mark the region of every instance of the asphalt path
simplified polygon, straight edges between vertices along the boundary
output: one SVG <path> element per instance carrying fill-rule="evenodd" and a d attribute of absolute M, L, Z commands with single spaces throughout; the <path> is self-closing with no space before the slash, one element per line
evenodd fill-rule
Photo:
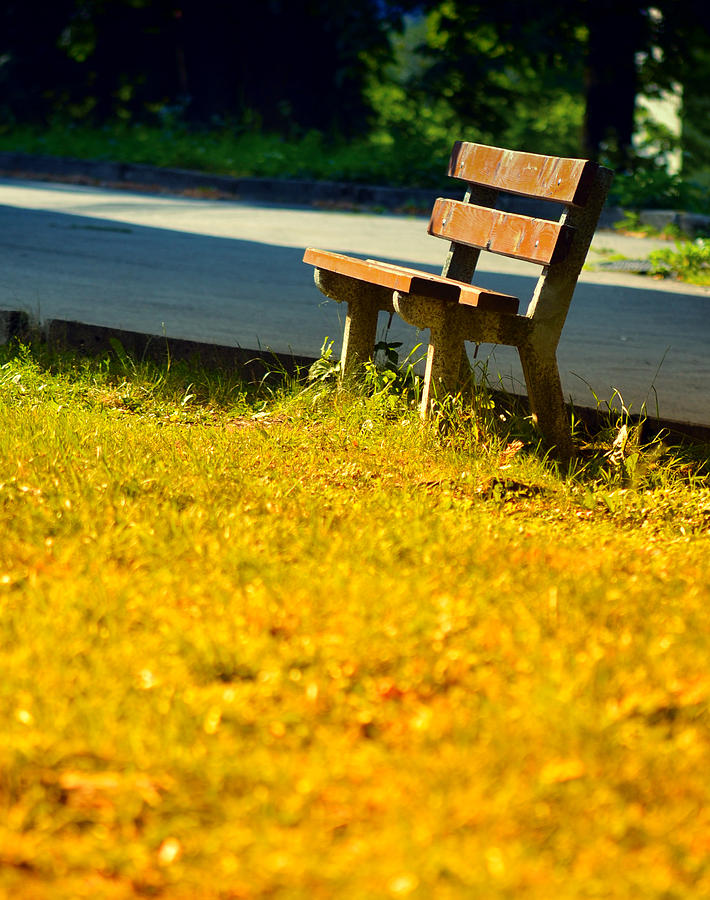
<path fill-rule="evenodd" d="M 316 356 L 326 336 L 334 339 L 338 350 L 344 310 L 321 295 L 313 284 L 311 268 L 301 262 L 304 247 L 315 246 L 439 271 L 448 245 L 426 234 L 426 219 L 161 196 L 0 178 L 0 309 L 22 309 L 38 320 L 57 318 L 206 342 Z M 668 419 L 710 425 L 710 290 L 622 273 L 584 271 L 578 285 L 558 351 L 565 394 L 584 407 L 608 401 L 616 390 L 634 413 L 646 402 L 650 411 Z M 475 281 L 529 300 L 538 271 L 534 266 L 484 254 Z M 507 389 L 524 390 L 516 353 L 508 348 L 481 347 L 477 358 Z M 598 232 L 589 262 L 601 262 L 609 250 L 637 259 L 665 243 Z M 387 333 L 389 340 L 402 340 L 405 352 L 425 337 L 396 319 Z M 384 336 L 388 319 L 383 314 L 381 326 Z"/>

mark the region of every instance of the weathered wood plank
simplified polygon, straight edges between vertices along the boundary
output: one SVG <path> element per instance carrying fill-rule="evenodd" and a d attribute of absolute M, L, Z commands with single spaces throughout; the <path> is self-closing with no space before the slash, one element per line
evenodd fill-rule
<path fill-rule="evenodd" d="M 409 293 L 446 301 L 459 302 L 488 311 L 516 315 L 519 305 L 518 298 L 421 271 L 383 262 L 358 258 L 312 248 L 307 248 L 303 260 L 317 268 L 333 272 L 372 284 L 376 284 L 401 293 Z"/>
<path fill-rule="evenodd" d="M 560 158 L 509 150 L 466 142 L 459 141 L 454 144 L 449 165 L 449 175 L 473 183 L 529 197 L 536 197 L 579 206 L 585 204 L 599 167 L 595 162 L 580 159 Z"/>
<path fill-rule="evenodd" d="M 438 199 L 435 204 L 428 228 L 430 234 L 472 247 L 542 265 L 548 265 L 564 259 L 574 234 L 573 229 L 555 222 L 509 213 L 452 200 Z"/>

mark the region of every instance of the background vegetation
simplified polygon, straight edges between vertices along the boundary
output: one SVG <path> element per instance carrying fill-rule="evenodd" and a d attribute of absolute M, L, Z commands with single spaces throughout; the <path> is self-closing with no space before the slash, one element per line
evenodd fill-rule
<path fill-rule="evenodd" d="M 706 87 L 710 73 L 710 11 L 696 0 L 661 0 L 652 7 L 625 0 L 579 0 L 524 7 L 511 0 L 490 4 L 467 0 L 359 0 L 345 5 L 329 0 L 274 0 L 260 6 L 214 0 L 174 2 L 167 0 L 57 0 L 48 11 L 35 0 L 11 1 L 0 10 L 0 133 L 4 146 L 19 146 L 54 133 L 47 149 L 56 150 L 61 132 L 75 153 L 91 151 L 81 137 L 88 128 L 107 129 L 124 150 L 156 162 L 166 157 L 205 165 L 194 145 L 219 143 L 226 148 L 222 170 L 291 176 L 305 174 L 426 185 L 436 179 L 452 139 L 460 137 L 543 152 L 599 158 L 642 185 L 637 196 L 625 198 L 639 204 L 704 206 L 710 166 Z M 666 90 L 682 95 L 680 136 L 644 116 L 637 96 L 657 96 Z M 668 170 L 669 152 L 683 151 L 681 176 Z M 299 147 L 295 164 L 275 143 L 287 143 Z M 645 146 L 631 140 L 645 133 Z M 175 140 L 183 150 L 170 155 Z"/>

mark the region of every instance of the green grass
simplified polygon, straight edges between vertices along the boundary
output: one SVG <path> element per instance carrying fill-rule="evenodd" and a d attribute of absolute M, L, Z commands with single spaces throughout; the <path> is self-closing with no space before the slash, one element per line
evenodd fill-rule
<path fill-rule="evenodd" d="M 587 445 L 574 473 L 559 471 L 536 451 L 526 425 L 480 390 L 475 407 L 455 403 L 436 427 L 421 428 L 411 403 L 373 374 L 370 391 L 337 391 L 327 384 L 250 389 L 231 378 L 190 368 L 134 365 L 122 355 L 94 363 L 39 350 L 0 350 L 0 642 L 2 733 L 0 748 L 0 895 L 14 898 L 525 897 L 696 898 L 710 894 L 709 534 L 710 504 L 706 448 L 674 449 L 619 441 L 619 422 Z"/>
<path fill-rule="evenodd" d="M 663 249 L 651 252 L 648 257 L 654 266 L 652 274 L 664 277 L 672 276 L 686 282 L 704 285 L 710 285 L 710 238 L 697 238 L 693 241 L 686 241 L 675 240 L 675 250 Z"/>
<path fill-rule="evenodd" d="M 614 223 L 614 229 L 624 234 L 637 237 L 655 237 L 667 240 L 677 240 L 683 238 L 683 234 L 679 227 L 673 223 L 668 223 L 662 230 L 652 225 L 644 223 L 639 212 L 632 210 L 625 210 L 622 219 Z"/>
<path fill-rule="evenodd" d="M 453 182 L 445 176 L 452 141 L 462 139 L 530 149 L 516 124 L 509 135 L 495 138 L 452 123 L 444 124 L 436 110 L 394 107 L 396 115 L 373 128 L 371 133 L 347 140 L 313 131 L 305 132 L 295 129 L 293 134 L 264 133 L 256 128 L 234 124 L 208 130 L 190 128 L 169 115 L 159 126 L 120 121 L 97 128 L 60 118 L 44 127 L 18 124 L 0 126 L 0 150 L 190 169 L 242 177 L 297 178 L 451 190 Z M 668 173 L 651 162 L 639 160 L 633 172 L 616 172 L 608 203 L 629 208 L 679 208 L 708 214 L 708 192 L 704 186 Z M 570 148 L 565 151 L 543 140 L 538 129 L 530 137 L 538 153 L 579 153 Z M 631 211 L 629 222 L 637 215 Z"/>
<path fill-rule="evenodd" d="M 710 285 L 710 239 L 706 237 L 697 237 L 693 240 L 683 237 L 677 225 L 671 224 L 660 231 L 653 226 L 642 223 L 638 213 L 627 211 L 623 219 L 615 224 L 615 229 L 627 235 L 638 237 L 655 237 L 674 241 L 675 249 L 666 248 L 651 251 L 646 259 L 652 264 L 651 268 L 642 272 L 656 278 L 664 278 L 671 277 L 691 284 Z M 629 258 L 621 254 L 614 254 L 609 248 L 599 248 L 591 252 L 603 257 L 605 262 L 623 261 Z"/>
<path fill-rule="evenodd" d="M 452 141 L 430 142 L 395 142 L 382 134 L 350 140 L 330 139 L 318 132 L 310 132 L 289 137 L 232 127 L 210 130 L 191 130 L 177 123 L 168 122 L 164 127 L 121 123 L 100 128 L 59 123 L 46 128 L 18 125 L 0 130 L 0 149 L 70 157 L 183 168 L 242 177 L 306 178 L 407 186 L 446 186 L 449 182 L 445 175 Z"/>

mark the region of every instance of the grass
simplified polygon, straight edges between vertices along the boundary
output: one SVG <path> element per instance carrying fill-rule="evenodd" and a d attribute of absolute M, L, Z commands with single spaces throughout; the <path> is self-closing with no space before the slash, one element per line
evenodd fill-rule
<path fill-rule="evenodd" d="M 615 253 L 610 248 L 598 248 L 592 251 L 606 263 L 627 261 L 631 264 L 640 263 L 638 273 L 657 278 L 672 278 L 692 284 L 710 285 L 710 238 L 701 236 L 691 240 L 682 236 L 677 226 L 670 224 L 660 231 L 653 226 L 642 223 L 638 213 L 627 211 L 622 219 L 613 226 L 623 234 L 635 237 L 653 237 L 674 241 L 675 249 L 665 248 L 651 251 L 645 260 L 631 260 L 623 254 Z M 584 267 L 594 269 L 595 262 Z M 630 265 L 627 271 L 634 271 Z"/>
<path fill-rule="evenodd" d="M 649 254 L 649 258 L 654 267 L 651 274 L 663 277 L 671 276 L 686 282 L 704 285 L 710 285 L 710 239 L 699 237 L 692 241 L 675 241 L 675 250 L 663 249 L 654 251 Z"/>
<path fill-rule="evenodd" d="M 420 428 L 411 403 L 371 372 L 369 392 L 334 390 L 325 373 L 310 386 L 247 388 L 236 379 L 187 367 L 151 368 L 118 355 L 94 362 L 37 349 L 0 349 L 0 635 L 2 735 L 0 746 L 0 895 L 14 898 L 525 897 L 696 898 L 710 893 L 710 685 L 708 448 L 639 447 L 625 421 L 589 442 L 574 472 L 560 472 L 536 450 L 526 425 L 480 389 L 474 407 L 455 403 L 436 428 Z"/>
<path fill-rule="evenodd" d="M 256 127 L 233 123 L 210 129 L 190 128 L 169 113 L 160 124 L 118 121 L 96 128 L 63 117 L 44 126 L 0 123 L 0 150 L 181 168 L 242 177 L 301 178 L 444 190 L 451 190 L 452 182 L 445 176 L 452 141 L 461 139 L 526 148 L 510 135 L 494 139 L 468 127 L 439 123 L 436 111 L 429 108 L 417 112 L 390 99 L 396 116 L 360 137 L 347 139 L 294 128 L 291 134 L 265 133 Z M 668 174 L 661 165 L 639 159 L 633 172 L 617 172 L 607 202 L 633 210 L 645 208 L 679 208 L 702 213 L 710 213 L 707 188 L 691 180 Z M 529 138 L 540 153 L 580 152 L 542 143 L 537 128 Z M 628 224 L 631 228 L 638 213 L 630 212 Z"/>
<path fill-rule="evenodd" d="M 623 214 L 622 218 L 614 224 L 614 229 L 620 233 L 635 237 L 655 237 L 666 240 L 679 240 L 683 238 L 683 233 L 677 224 L 670 222 L 661 229 L 642 221 L 640 213 L 633 210 L 626 210 Z"/>
<path fill-rule="evenodd" d="M 192 130 L 176 122 L 169 121 L 163 126 L 118 123 L 100 128 L 60 123 L 45 128 L 19 125 L 0 130 L 0 149 L 70 157 L 183 168 L 241 177 L 306 178 L 419 187 L 448 187 L 450 181 L 445 177 L 451 141 L 441 142 L 433 146 L 428 141 L 397 143 L 381 133 L 350 140 L 330 138 L 313 131 L 286 138 L 279 134 L 229 127 L 210 130 Z"/>

